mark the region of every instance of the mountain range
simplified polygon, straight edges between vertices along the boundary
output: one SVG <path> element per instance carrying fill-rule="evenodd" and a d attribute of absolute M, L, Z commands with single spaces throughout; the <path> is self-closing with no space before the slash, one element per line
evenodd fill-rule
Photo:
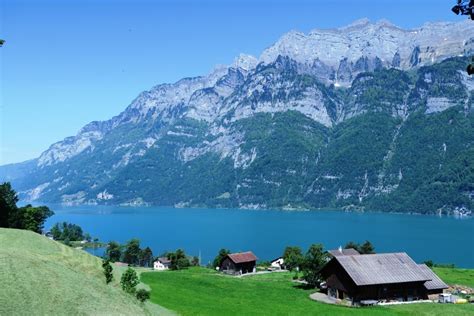
<path fill-rule="evenodd" d="M 75 135 L 53 144 L 36 159 L 16 164 L 0 166 L 0 181 L 11 181 L 23 200 L 71 204 L 158 205 L 255 208 L 308 209 L 328 208 L 423 213 L 450 213 L 459 208 L 474 209 L 474 115 L 473 100 L 474 80 L 463 72 L 474 50 L 474 22 L 446 23 L 428 23 L 417 29 L 405 30 L 385 21 L 359 20 L 343 28 L 311 31 L 307 34 L 293 31 L 285 34 L 258 57 L 241 54 L 231 65 L 216 67 L 209 75 L 182 79 L 172 84 L 161 84 L 141 93 L 123 112 L 109 120 L 90 122 Z"/>

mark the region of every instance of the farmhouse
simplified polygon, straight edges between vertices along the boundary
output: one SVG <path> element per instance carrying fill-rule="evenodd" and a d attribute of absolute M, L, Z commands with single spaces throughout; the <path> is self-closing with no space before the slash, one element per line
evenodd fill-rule
<path fill-rule="evenodd" d="M 431 294 L 442 293 L 448 286 L 442 281 L 426 265 L 418 265 L 405 253 L 385 253 L 387 254 L 347 255 L 335 255 L 320 271 L 322 276 L 326 281 L 328 296 L 337 299 L 349 300 L 353 305 L 366 304 L 389 301 L 409 301 L 427 298 Z"/>
<path fill-rule="evenodd" d="M 159 257 L 153 264 L 153 268 L 156 270 L 160 270 L 160 271 L 169 269 L 171 262 L 168 258 L 164 257 Z"/>
<path fill-rule="evenodd" d="M 240 275 L 248 273 L 256 272 L 256 262 L 257 258 L 251 251 L 247 252 L 229 254 L 223 259 L 220 265 L 220 271 L 229 274 Z"/>

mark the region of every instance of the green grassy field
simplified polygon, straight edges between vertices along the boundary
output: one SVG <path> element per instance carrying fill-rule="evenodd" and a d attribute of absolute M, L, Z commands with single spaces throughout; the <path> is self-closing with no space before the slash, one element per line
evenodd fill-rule
<path fill-rule="evenodd" d="M 350 308 L 319 303 L 309 299 L 309 294 L 314 291 L 299 288 L 295 283 L 291 282 L 291 273 L 277 273 L 239 278 L 224 276 L 208 269 L 200 268 L 193 268 L 182 271 L 150 272 L 141 274 L 141 280 L 152 288 L 151 301 L 184 315 L 325 315 L 465 315 L 474 315 L 474 305 L 448 305 L 425 303 L 386 307 L 360 308 Z"/>
<path fill-rule="evenodd" d="M 447 268 L 443 268 L 435 267 L 434 270 L 438 276 L 448 284 L 453 285 L 462 285 L 474 288 L 474 269 L 469 269 Z"/>
<path fill-rule="evenodd" d="M 133 297 L 123 292 L 118 283 L 118 278 L 110 285 L 106 286 L 102 272 L 101 260 L 81 250 L 77 250 L 46 238 L 33 232 L 0 228 L 0 315 L 145 315 L 170 314 L 166 310 L 155 304 L 149 303 L 141 304 Z M 116 268 L 118 277 L 120 271 Z"/>

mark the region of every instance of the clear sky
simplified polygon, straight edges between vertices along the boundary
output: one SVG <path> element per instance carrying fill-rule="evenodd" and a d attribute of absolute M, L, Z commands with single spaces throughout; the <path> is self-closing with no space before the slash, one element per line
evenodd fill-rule
<path fill-rule="evenodd" d="M 160 83 L 173 82 L 183 77 L 207 74 L 216 64 L 229 64 L 241 52 L 257 56 L 284 33 L 293 30 L 308 32 L 312 29 L 344 26 L 359 18 L 366 17 L 373 21 L 384 18 L 399 26 L 409 28 L 419 26 L 428 21 L 457 21 L 464 19 L 449 12 L 456 0 L 378 0 L 305 1 L 293 0 L 282 1 L 256 0 L 153 1 L 135 0 L 122 1 L 102 0 L 69 0 L 43 1 L 0 0 L 0 38 L 7 40 L 0 53 L 0 165 L 35 158 L 53 143 L 76 133 L 83 126 L 92 120 L 105 120 L 121 112 L 140 92 Z"/>

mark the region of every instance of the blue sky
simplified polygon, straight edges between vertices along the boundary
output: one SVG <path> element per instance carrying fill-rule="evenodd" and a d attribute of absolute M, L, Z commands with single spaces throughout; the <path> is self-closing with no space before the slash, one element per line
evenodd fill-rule
<path fill-rule="evenodd" d="M 35 158 L 53 143 L 76 133 L 83 126 L 92 120 L 105 120 L 121 112 L 140 92 L 160 83 L 173 82 L 183 77 L 207 74 L 216 64 L 229 64 L 241 52 L 257 56 L 284 33 L 291 30 L 308 31 L 315 28 L 327 28 L 343 26 L 365 16 L 374 21 L 384 18 L 402 27 L 417 27 L 428 21 L 458 21 L 462 19 L 449 11 L 455 1 L 402 0 L 358 1 L 277 1 L 257 0 L 151 1 L 73 0 L 41 1 L 1 0 L 0 5 L 0 37 L 7 41 L 0 51 L 0 165 Z"/>

